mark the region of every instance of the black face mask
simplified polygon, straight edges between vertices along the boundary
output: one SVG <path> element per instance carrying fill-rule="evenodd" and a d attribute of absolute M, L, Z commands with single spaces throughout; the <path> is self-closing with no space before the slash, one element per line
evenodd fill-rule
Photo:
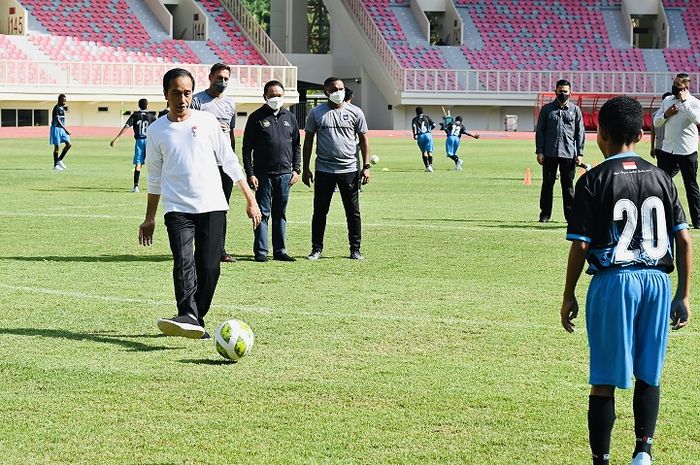
<path fill-rule="evenodd" d="M 683 89 L 680 88 L 674 85 L 672 85 L 672 87 L 671 91 L 674 96 L 674 97 L 678 98 L 678 97 L 680 93 Z"/>
<path fill-rule="evenodd" d="M 569 94 L 557 94 L 557 99 L 560 103 L 564 103 L 568 101 L 569 97 L 570 97 Z"/>

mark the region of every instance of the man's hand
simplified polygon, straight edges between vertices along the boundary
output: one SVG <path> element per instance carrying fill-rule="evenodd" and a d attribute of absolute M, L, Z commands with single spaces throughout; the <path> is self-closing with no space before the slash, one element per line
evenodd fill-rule
<path fill-rule="evenodd" d="M 302 181 L 306 186 L 311 187 L 311 183 L 313 183 L 313 175 L 311 171 L 307 169 L 304 169 L 302 175 Z"/>
<path fill-rule="evenodd" d="M 577 317 L 579 310 L 578 302 L 575 297 L 570 298 L 565 298 L 562 303 L 560 314 L 561 318 L 561 323 L 565 330 L 570 333 L 574 332 L 575 324 L 571 321 Z"/>
<path fill-rule="evenodd" d="M 251 218 L 253 224 L 253 228 L 256 229 L 259 225 L 261 221 L 261 212 L 256 201 L 253 198 L 253 201 L 248 203 L 247 206 L 246 213 L 249 218 Z"/>
<path fill-rule="evenodd" d="M 540 153 L 536 154 L 536 159 L 539 165 L 543 165 L 544 159 L 544 155 Z"/>
<path fill-rule="evenodd" d="M 674 104 L 664 112 L 664 118 L 668 118 L 678 113 L 679 111 L 678 107 Z"/>
<path fill-rule="evenodd" d="M 480 134 L 474 134 L 473 138 L 478 139 L 480 138 Z"/>
<path fill-rule="evenodd" d="M 689 95 L 689 92 L 687 88 L 685 88 L 679 92 L 677 96 L 677 97 L 681 102 L 685 102 Z"/>
<path fill-rule="evenodd" d="M 672 327 L 673 330 L 677 330 L 682 328 L 686 326 L 689 322 L 691 313 L 688 298 L 683 299 L 679 298 L 674 298 L 671 304 L 671 310 L 670 315 Z"/>
<path fill-rule="evenodd" d="M 153 242 L 153 236 L 155 228 L 155 220 L 150 220 L 146 219 L 140 226 L 139 231 L 139 243 L 144 246 L 150 246 Z"/>
<path fill-rule="evenodd" d="M 361 183 L 362 185 L 366 185 L 369 181 L 371 177 L 370 168 L 366 168 L 362 170 L 361 175 Z"/>
<path fill-rule="evenodd" d="M 291 177 L 289 183 L 289 185 L 290 187 L 297 183 L 299 179 L 299 175 L 296 171 L 292 171 Z"/>
<path fill-rule="evenodd" d="M 247 181 L 248 184 L 250 188 L 254 191 L 256 191 L 258 188 L 259 183 L 257 177 L 255 176 L 248 176 Z"/>

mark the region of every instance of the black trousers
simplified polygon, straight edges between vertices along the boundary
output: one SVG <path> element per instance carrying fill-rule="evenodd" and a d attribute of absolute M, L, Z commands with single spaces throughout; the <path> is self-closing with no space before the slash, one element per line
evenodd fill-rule
<path fill-rule="evenodd" d="M 360 250 L 361 236 L 361 221 L 359 203 L 359 172 L 355 172 L 334 174 L 320 171 L 316 171 L 314 185 L 314 204 L 312 220 L 312 251 L 322 251 L 327 216 L 335 187 L 338 186 L 345 212 L 348 230 L 348 237 L 351 252 Z"/>
<path fill-rule="evenodd" d="M 232 194 L 233 186 L 234 184 L 232 179 L 224 172 L 222 167 L 219 167 L 220 174 L 222 183 L 222 187 L 227 203 L 230 204 L 230 198 Z M 226 214 L 224 214 L 223 233 L 221 243 L 221 256 L 225 255 L 225 247 L 227 228 L 227 221 Z"/>
<path fill-rule="evenodd" d="M 550 218 L 552 214 L 553 198 L 553 191 L 556 178 L 557 168 L 559 171 L 563 202 L 564 217 L 568 221 L 573 205 L 574 189 L 575 163 L 573 159 L 550 157 L 545 157 L 543 165 L 543 179 L 540 197 L 540 218 Z"/>
<path fill-rule="evenodd" d="M 168 233 L 170 245 L 173 256 L 173 280 L 178 312 L 178 316 L 187 316 L 196 320 L 204 327 L 204 318 L 210 308 L 220 273 L 221 241 L 226 212 L 220 211 L 206 213 L 194 214 L 170 212 L 165 215 L 165 223 Z"/>
<path fill-rule="evenodd" d="M 700 191 L 697 180 L 698 162 L 698 156 L 697 151 L 687 155 L 679 155 L 663 152 L 662 156 L 658 157 L 658 167 L 663 170 L 672 177 L 680 170 L 685 188 L 688 204 L 688 209 L 693 226 L 700 226 Z"/>

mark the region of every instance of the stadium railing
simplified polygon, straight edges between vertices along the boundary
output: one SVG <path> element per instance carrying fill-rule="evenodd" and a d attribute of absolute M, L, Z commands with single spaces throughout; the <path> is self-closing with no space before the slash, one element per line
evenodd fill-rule
<path fill-rule="evenodd" d="M 22 86 L 28 88 L 38 88 L 43 92 L 47 87 L 56 86 L 60 89 L 83 88 L 112 88 L 116 87 L 131 88 L 162 88 L 162 77 L 169 69 L 177 67 L 189 70 L 193 75 L 196 82 L 205 83 L 208 79 L 210 65 L 174 63 L 107 63 L 81 62 L 0 60 L 0 86 Z M 293 66 L 257 66 L 231 65 L 231 73 L 230 86 L 260 90 L 266 82 L 273 79 L 282 82 L 288 91 L 295 91 L 297 87 L 297 69 Z"/>
<path fill-rule="evenodd" d="M 272 66 L 291 66 L 291 64 L 277 46 L 259 24 L 251 13 L 250 14 L 240 0 L 221 0 L 221 2 L 237 20 L 251 42 L 268 61 Z"/>

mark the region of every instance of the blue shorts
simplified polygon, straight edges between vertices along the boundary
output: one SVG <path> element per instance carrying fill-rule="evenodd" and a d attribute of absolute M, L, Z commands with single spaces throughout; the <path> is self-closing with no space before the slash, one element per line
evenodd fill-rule
<path fill-rule="evenodd" d="M 458 137 L 454 136 L 447 136 L 446 141 L 446 153 L 448 157 L 456 155 L 460 144 L 460 140 Z"/>
<path fill-rule="evenodd" d="M 51 126 L 50 131 L 50 145 L 59 145 L 62 143 L 70 143 L 70 137 L 64 129 L 60 127 L 56 126 Z"/>
<path fill-rule="evenodd" d="M 421 133 L 423 134 L 418 134 L 417 139 L 418 146 L 421 152 L 434 152 L 434 145 L 433 141 L 432 134 L 428 133 Z"/>
<path fill-rule="evenodd" d="M 146 143 L 147 139 L 144 138 L 140 139 L 135 139 L 135 147 L 134 151 L 133 164 L 135 165 L 139 164 L 142 165 L 145 163 L 146 153 Z"/>
<path fill-rule="evenodd" d="M 633 376 L 653 386 L 659 386 L 665 358 L 669 327 L 671 295 L 670 279 L 667 273 L 656 269 L 633 268 L 608 270 L 595 274 L 589 286 L 586 303 L 586 321 L 590 354 L 589 384 L 594 385 L 611 385 L 621 388 L 631 388 Z"/>

